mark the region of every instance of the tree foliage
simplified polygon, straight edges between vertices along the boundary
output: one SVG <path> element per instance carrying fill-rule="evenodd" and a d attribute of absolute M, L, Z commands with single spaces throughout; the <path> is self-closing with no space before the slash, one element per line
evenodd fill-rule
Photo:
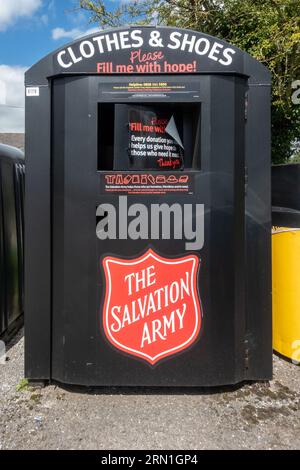
<path fill-rule="evenodd" d="M 291 157 L 293 150 L 292 142 L 300 138 L 300 105 L 293 104 L 291 99 L 292 91 L 291 85 L 293 80 L 300 79 L 300 0 L 145 0 L 121 1 L 116 8 L 112 10 L 106 7 L 104 0 L 80 0 L 80 7 L 89 12 L 91 16 L 91 21 L 96 22 L 102 27 L 112 27 L 133 24 L 149 24 L 166 25 L 193 29 L 219 37 L 235 45 L 255 57 L 269 68 L 273 77 L 272 110 L 272 159 L 275 164 L 286 161 Z"/>

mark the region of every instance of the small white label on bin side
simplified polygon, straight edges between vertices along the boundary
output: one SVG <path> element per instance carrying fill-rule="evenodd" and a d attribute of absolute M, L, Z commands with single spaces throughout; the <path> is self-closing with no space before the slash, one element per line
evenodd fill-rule
<path fill-rule="evenodd" d="M 40 92 L 39 91 L 39 87 L 27 87 L 26 90 L 26 96 L 29 97 L 35 97 L 39 96 Z"/>

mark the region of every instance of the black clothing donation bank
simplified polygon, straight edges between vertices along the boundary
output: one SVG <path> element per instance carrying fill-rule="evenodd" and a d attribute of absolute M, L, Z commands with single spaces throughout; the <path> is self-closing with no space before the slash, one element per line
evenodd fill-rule
<path fill-rule="evenodd" d="M 207 386 L 237 383 L 244 380 L 269 379 L 272 373 L 270 239 L 270 75 L 267 69 L 247 54 L 223 41 L 199 32 L 163 27 L 136 27 L 99 32 L 75 41 L 47 56 L 26 73 L 26 186 L 25 273 L 26 377 L 30 379 L 90 386 Z"/>

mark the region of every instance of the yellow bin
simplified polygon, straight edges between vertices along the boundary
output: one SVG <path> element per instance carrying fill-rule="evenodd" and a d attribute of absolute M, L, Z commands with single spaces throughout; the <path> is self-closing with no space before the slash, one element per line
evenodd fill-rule
<path fill-rule="evenodd" d="M 272 234 L 272 261 L 273 265 L 272 272 L 273 332 L 273 349 L 279 353 L 291 359 L 296 363 L 300 363 L 300 228 L 273 227 Z"/>

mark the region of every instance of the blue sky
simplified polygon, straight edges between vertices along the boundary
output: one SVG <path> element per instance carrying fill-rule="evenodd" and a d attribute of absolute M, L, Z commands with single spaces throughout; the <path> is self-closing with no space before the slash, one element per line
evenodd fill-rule
<path fill-rule="evenodd" d="M 78 0 L 0 0 L 0 132 L 23 132 L 24 128 L 24 71 L 48 53 L 77 37 L 93 32 L 98 26 L 89 22 L 89 17 L 87 13 L 77 9 L 78 5 Z M 113 7 L 120 3 L 116 0 L 106 0 L 107 6 Z"/>
<path fill-rule="evenodd" d="M 30 66 L 49 52 L 77 36 L 83 34 L 91 28 L 95 28 L 96 24 L 90 24 L 88 14 L 80 10 L 75 11 L 78 4 L 77 0 L 0 0 L 0 64 L 13 65 Z M 112 6 L 118 3 L 107 0 L 106 4 Z"/>

